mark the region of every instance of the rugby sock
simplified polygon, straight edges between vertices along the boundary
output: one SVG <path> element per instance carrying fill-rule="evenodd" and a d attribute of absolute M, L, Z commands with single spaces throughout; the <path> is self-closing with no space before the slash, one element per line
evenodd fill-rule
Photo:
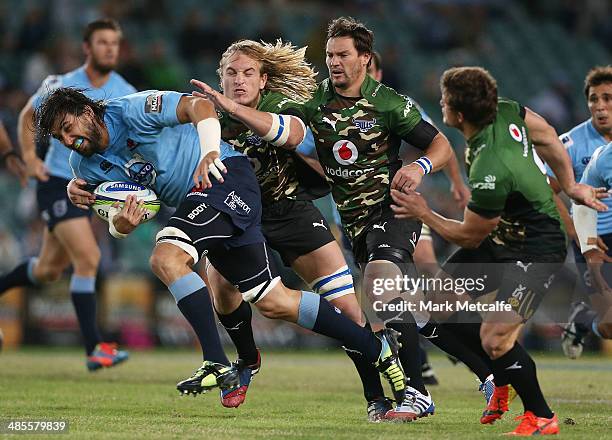
<path fill-rule="evenodd" d="M 594 328 L 593 326 L 597 313 L 589 307 L 585 307 L 585 308 L 576 314 L 574 320 L 578 326 L 580 326 L 583 331 L 588 331 Z"/>
<path fill-rule="evenodd" d="M 384 396 L 384 392 L 380 378 L 379 372 L 371 362 L 368 362 L 360 352 L 343 347 L 348 357 L 353 361 L 363 386 L 364 396 L 368 402 L 376 398 L 382 397 Z M 365 328 L 371 331 L 371 326 L 367 322 Z"/>
<path fill-rule="evenodd" d="M 70 285 L 70 289 L 72 301 L 83 338 L 87 356 L 91 355 L 96 346 L 101 340 L 96 321 L 95 277 L 84 277 L 72 274 Z"/>
<path fill-rule="evenodd" d="M 217 310 L 217 315 L 219 320 L 226 330 L 237 349 L 238 357 L 245 361 L 246 365 L 252 365 L 257 362 L 258 356 L 256 346 L 254 341 L 252 328 L 251 324 L 252 312 L 250 305 L 243 300 L 236 310 L 226 315 L 220 314 Z"/>
<path fill-rule="evenodd" d="M 37 282 L 34 277 L 33 272 L 33 268 L 37 261 L 37 258 L 30 258 L 29 260 L 15 267 L 12 271 L 0 277 L 0 296 L 8 290 L 14 287 L 25 286 L 35 286 Z"/>
<path fill-rule="evenodd" d="M 513 348 L 498 359 L 493 360 L 493 370 L 495 377 L 496 385 L 499 385 L 497 382 L 498 373 L 500 377 L 506 374 L 509 380 L 509 383 L 513 386 L 523 403 L 525 411 L 531 411 L 538 417 L 550 418 L 554 415 L 548 406 L 541 391 L 537 377 L 536 366 L 533 360 L 526 351 L 519 343 L 515 343 Z"/>
<path fill-rule="evenodd" d="M 593 319 L 592 321 L 591 328 L 592 332 L 598 337 L 601 339 L 605 339 L 598 329 L 599 322 L 596 321 L 598 320 Z"/>
<path fill-rule="evenodd" d="M 452 315 L 449 321 L 439 325 L 447 330 L 447 332 L 456 336 L 458 340 L 466 346 L 483 361 L 491 372 L 492 370 L 492 361 L 482 347 L 480 336 L 481 319 L 479 315 L 470 312 L 465 314 L 462 313 L 460 319 L 459 314 Z"/>
<path fill-rule="evenodd" d="M 302 291 L 298 314 L 297 324 L 302 327 L 306 328 L 320 334 L 339 340 L 349 349 L 359 351 L 369 363 L 373 363 L 377 361 L 381 350 L 381 342 L 372 332 L 365 328 L 361 327 L 340 313 L 340 310 L 332 306 L 325 300 L 321 300 L 319 295 L 306 291 Z"/>
<path fill-rule="evenodd" d="M 218 334 L 212 306 L 208 290 L 204 282 L 194 271 L 173 282 L 168 288 L 174 297 L 180 310 L 195 332 L 203 351 L 203 359 L 214 362 L 229 365 L 229 361 L 224 352 Z"/>
<path fill-rule="evenodd" d="M 483 360 L 480 355 L 476 353 L 468 346 L 462 342 L 462 340 L 442 325 L 437 324 L 431 320 L 425 326 L 420 329 L 420 333 L 432 343 L 445 352 L 453 356 L 463 362 L 470 370 L 476 374 L 481 382 L 485 381 L 492 371 L 488 363 Z M 480 348 L 481 352 L 487 354 Z M 487 360 L 490 359 L 486 355 Z"/>
<path fill-rule="evenodd" d="M 399 319 L 402 322 L 392 322 L 386 323 L 386 327 L 393 329 L 401 333 L 398 339 L 401 344 L 398 354 L 405 373 L 408 378 L 411 387 L 426 395 L 428 394 L 421 375 L 421 363 L 419 342 L 418 338 L 419 336 L 417 325 L 414 318 L 410 312 L 404 312 Z"/>

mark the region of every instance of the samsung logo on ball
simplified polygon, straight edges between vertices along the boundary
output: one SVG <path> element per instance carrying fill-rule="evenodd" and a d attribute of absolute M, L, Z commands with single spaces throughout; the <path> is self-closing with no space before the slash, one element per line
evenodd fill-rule
<path fill-rule="evenodd" d="M 140 191 L 146 188 L 142 186 L 134 183 L 123 182 L 125 183 L 115 183 L 106 188 L 106 191 Z"/>

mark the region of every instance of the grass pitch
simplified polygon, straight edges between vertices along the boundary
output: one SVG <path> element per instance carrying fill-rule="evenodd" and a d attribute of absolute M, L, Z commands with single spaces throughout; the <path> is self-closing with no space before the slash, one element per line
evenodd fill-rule
<path fill-rule="evenodd" d="M 429 388 L 436 402 L 436 416 L 407 424 L 367 424 L 360 384 L 349 360 L 340 352 L 264 352 L 262 370 L 253 382 L 244 405 L 237 409 L 221 408 L 217 392 L 191 397 L 180 397 L 174 386 L 177 381 L 186 377 L 198 366 L 199 356 L 196 352 L 176 351 L 132 352 L 130 360 L 124 365 L 94 373 L 86 372 L 82 352 L 41 349 L 3 352 L 0 356 L 0 419 L 64 419 L 70 422 L 69 433 L 59 438 L 124 439 L 128 438 L 227 439 L 291 438 L 348 439 L 431 439 L 488 438 L 511 430 L 518 424 L 511 419 L 523 411 L 518 398 L 503 419 L 492 426 L 481 426 L 478 421 L 484 402 L 473 375 L 463 366 L 452 366 L 445 358 L 433 356 L 432 361 L 442 385 Z M 612 361 L 608 358 L 588 358 L 572 361 L 559 357 L 536 357 L 541 384 L 550 404 L 559 416 L 563 438 L 612 438 Z M 57 438 L 54 434 L 18 437 Z"/>

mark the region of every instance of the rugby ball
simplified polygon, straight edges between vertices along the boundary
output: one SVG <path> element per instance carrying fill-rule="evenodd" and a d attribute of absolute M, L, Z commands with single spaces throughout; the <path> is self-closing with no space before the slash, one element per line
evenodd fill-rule
<path fill-rule="evenodd" d="M 159 212 L 160 206 L 160 202 L 154 191 L 142 185 L 136 183 L 125 181 L 114 181 L 112 182 L 105 182 L 101 184 L 94 190 L 95 200 L 92 208 L 97 216 L 108 222 L 108 212 L 110 208 L 114 203 L 119 202 L 121 208 L 128 195 L 135 195 L 138 201 L 143 200 L 146 211 L 142 223 L 151 220 Z"/>

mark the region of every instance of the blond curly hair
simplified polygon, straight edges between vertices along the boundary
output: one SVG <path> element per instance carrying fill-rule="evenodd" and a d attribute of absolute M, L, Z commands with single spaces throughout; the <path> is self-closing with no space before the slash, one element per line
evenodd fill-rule
<path fill-rule="evenodd" d="M 267 82 L 264 89 L 280 93 L 298 102 L 303 102 L 309 100 L 317 86 L 315 78 L 317 73 L 305 59 L 306 47 L 298 48 L 287 42 L 283 43 L 279 38 L 275 44 L 246 40 L 239 40 L 230 45 L 222 55 L 217 73 L 222 83 L 223 71 L 229 60 L 236 52 L 240 52 L 260 63 L 261 69 L 261 74 L 267 74 Z"/>

